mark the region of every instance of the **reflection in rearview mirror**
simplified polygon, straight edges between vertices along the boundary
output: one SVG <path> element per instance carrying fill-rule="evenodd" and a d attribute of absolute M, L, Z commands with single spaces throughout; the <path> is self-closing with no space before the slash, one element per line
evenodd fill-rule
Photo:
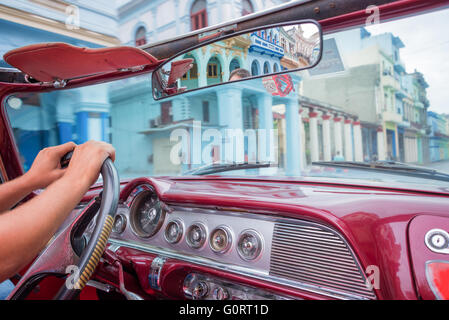
<path fill-rule="evenodd" d="M 259 77 L 264 77 L 275 74 L 303 70 L 315 66 L 321 57 L 322 43 L 322 36 L 320 26 L 314 22 L 308 21 L 293 24 L 272 26 L 264 29 L 258 29 L 198 46 L 194 49 L 179 55 L 163 63 L 158 69 L 153 72 L 153 92 L 155 100 L 184 92 L 240 80 Z"/>

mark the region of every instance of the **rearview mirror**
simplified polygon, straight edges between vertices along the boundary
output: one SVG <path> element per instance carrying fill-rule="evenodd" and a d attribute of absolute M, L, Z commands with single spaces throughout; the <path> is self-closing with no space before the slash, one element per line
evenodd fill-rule
<path fill-rule="evenodd" d="M 191 49 L 185 51 L 169 59 L 162 64 L 153 72 L 152 81 L 153 95 L 156 100 L 190 91 L 237 81 L 241 81 L 311 68 L 318 64 L 321 58 L 322 50 L 322 33 L 320 25 L 316 22 L 311 20 L 279 24 L 248 30 L 205 42 Z"/>

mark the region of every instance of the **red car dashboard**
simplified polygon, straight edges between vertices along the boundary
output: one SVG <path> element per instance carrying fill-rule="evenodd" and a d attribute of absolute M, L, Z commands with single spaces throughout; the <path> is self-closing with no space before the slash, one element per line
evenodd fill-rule
<path fill-rule="evenodd" d="M 449 229 L 448 211 L 449 198 L 441 195 L 431 195 L 380 188 L 357 188 L 339 185 L 229 179 L 207 177 L 203 179 L 140 178 L 129 182 L 122 187 L 121 198 L 107 252 L 120 259 L 125 271 L 125 284 L 128 290 L 138 293 L 144 298 L 201 299 L 398 299 L 434 298 L 434 289 L 426 278 L 425 266 L 428 261 L 447 260 L 447 255 L 420 244 L 425 242 L 423 232 L 436 228 Z M 118 269 L 103 259 L 90 284 L 101 284 L 111 290 L 118 285 Z M 408 229 L 414 219 L 426 221 L 425 230 Z M 91 201 L 76 209 L 80 212 L 90 205 Z M 410 253 L 410 245 L 420 251 Z M 94 226 L 93 220 L 86 233 Z"/>

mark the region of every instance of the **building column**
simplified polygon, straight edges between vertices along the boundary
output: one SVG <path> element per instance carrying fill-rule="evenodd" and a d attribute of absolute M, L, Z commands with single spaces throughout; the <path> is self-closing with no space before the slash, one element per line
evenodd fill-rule
<path fill-rule="evenodd" d="M 343 151 L 342 132 L 341 122 L 342 118 L 337 116 L 335 117 L 334 118 L 334 127 L 335 147 L 335 155 L 339 154 L 339 155 L 343 157 Z"/>
<path fill-rule="evenodd" d="M 299 128 L 298 124 L 300 119 L 299 112 L 299 104 L 297 100 L 289 100 L 286 104 L 286 134 L 287 154 L 286 175 L 290 176 L 295 175 L 300 175 L 301 162 L 301 145 Z"/>
<path fill-rule="evenodd" d="M 345 122 L 344 126 L 345 136 L 345 160 L 348 161 L 353 161 L 353 152 L 352 133 L 352 129 L 351 122 L 353 122 L 349 119 L 346 119 Z"/>
<path fill-rule="evenodd" d="M 86 111 L 81 111 L 76 113 L 76 124 L 77 144 L 81 144 L 87 141 L 88 139 L 88 112 Z"/>
<path fill-rule="evenodd" d="M 330 120 L 331 116 L 329 114 L 325 114 L 322 118 L 323 118 L 323 141 L 324 157 L 324 161 L 330 161 L 332 160 L 331 147 L 331 141 L 330 124 Z"/>
<path fill-rule="evenodd" d="M 364 161 L 363 156 L 363 152 L 362 137 L 360 121 L 356 121 L 353 123 L 354 139 L 354 160 L 359 162 L 363 162 Z"/>
<path fill-rule="evenodd" d="M 377 152 L 378 160 L 382 161 L 386 159 L 385 152 L 385 151 L 384 131 L 382 127 L 379 127 L 377 130 Z"/>
<path fill-rule="evenodd" d="M 309 118 L 310 138 L 311 160 L 312 162 L 319 161 L 319 150 L 318 129 L 318 125 L 317 120 L 318 113 L 317 113 L 313 111 L 309 112 Z"/>
<path fill-rule="evenodd" d="M 268 161 L 270 162 L 274 162 L 277 160 L 275 151 L 274 146 L 273 117 L 272 105 L 273 103 L 272 95 L 266 94 L 258 96 L 258 114 L 259 112 L 258 121 L 258 145 L 257 160 L 260 162 Z"/>
<path fill-rule="evenodd" d="M 221 154 L 221 158 L 226 162 L 237 162 L 239 163 L 244 161 L 244 147 L 243 128 L 242 105 L 242 90 L 234 87 L 228 88 L 222 88 L 217 89 L 218 105 L 219 124 L 222 128 L 222 136 L 225 142 Z"/>
<path fill-rule="evenodd" d="M 302 116 L 303 108 L 301 108 L 299 113 L 300 133 L 301 149 L 301 154 L 300 169 L 303 171 L 307 163 L 306 156 L 306 144 L 305 146 L 306 137 L 305 128 Z"/>
<path fill-rule="evenodd" d="M 109 139 L 109 113 L 103 112 L 101 114 L 102 131 L 101 135 L 102 137 L 102 141 L 109 142 L 110 142 Z"/>
<path fill-rule="evenodd" d="M 72 130 L 75 119 L 73 108 L 74 101 L 72 96 L 63 91 L 58 92 L 54 92 L 51 96 L 47 95 L 43 95 L 41 102 L 42 106 L 44 107 L 49 103 L 47 99 L 51 97 L 56 100 L 56 124 L 57 126 L 59 139 L 58 144 L 62 144 L 73 140 L 73 134 Z"/>

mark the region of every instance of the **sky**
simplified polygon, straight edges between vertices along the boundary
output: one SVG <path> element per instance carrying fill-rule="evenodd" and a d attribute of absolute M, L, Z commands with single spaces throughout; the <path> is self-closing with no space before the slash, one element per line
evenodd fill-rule
<path fill-rule="evenodd" d="M 427 95 L 430 102 L 429 110 L 441 113 L 449 113 L 449 9 L 430 13 L 423 15 L 416 16 L 368 27 L 367 30 L 374 35 L 380 33 L 391 32 L 396 36 L 400 37 L 405 46 L 400 51 L 401 60 L 404 62 L 407 72 L 413 72 L 415 69 L 423 74 L 425 79 L 429 85 L 427 91 Z"/>

